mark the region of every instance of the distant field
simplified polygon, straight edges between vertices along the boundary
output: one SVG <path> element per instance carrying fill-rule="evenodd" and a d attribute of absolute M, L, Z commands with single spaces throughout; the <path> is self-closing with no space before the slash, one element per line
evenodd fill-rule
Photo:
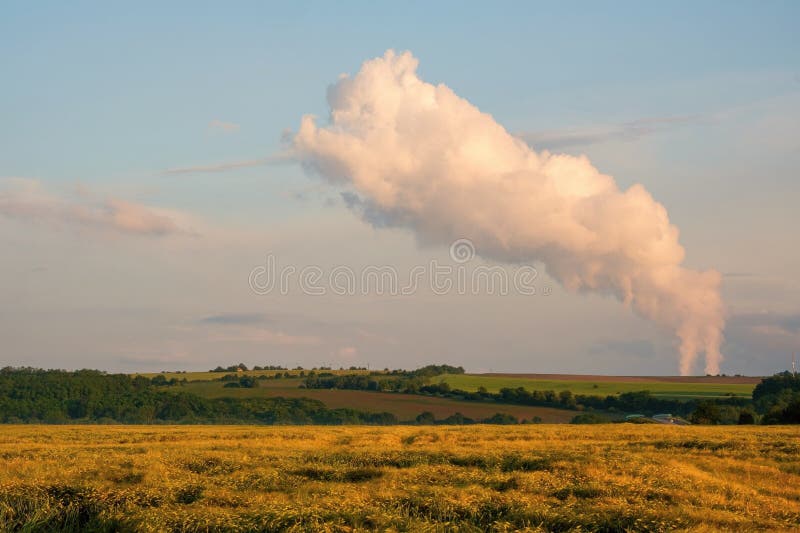
<path fill-rule="evenodd" d="M 287 531 L 694 531 L 800 531 L 800 427 L 703 427 L 637 426 L 622 424 L 597 426 L 328 427 L 162 426 L 6 426 L 0 434 L 0 531 L 109 531 L 192 532 L 225 531 L 256 532 Z"/>
<path fill-rule="evenodd" d="M 749 398 L 756 384 L 760 382 L 761 378 L 740 376 L 715 377 L 705 376 L 601 376 L 558 374 L 455 374 L 435 377 L 432 382 L 446 381 L 451 387 L 475 392 L 481 385 L 491 392 L 496 392 L 505 387 L 512 388 L 522 387 L 529 390 L 569 390 L 576 394 L 606 395 L 648 390 L 655 396 L 679 399 L 706 398 L 717 398 L 731 395 Z M 212 381 L 232 372 L 168 372 L 164 373 L 144 373 L 140 375 L 151 378 L 157 375 L 163 375 L 167 378 L 186 379 L 190 381 Z M 298 378 L 262 382 L 268 387 L 295 388 L 302 381 Z M 257 376 L 261 375 L 272 376 L 278 373 L 299 376 L 300 370 L 266 371 L 246 371 L 240 374 Z M 368 374 L 368 370 L 325 370 L 335 374 Z"/>
<path fill-rule="evenodd" d="M 423 411 L 431 411 L 439 420 L 458 412 L 467 417 L 475 419 L 483 419 L 491 416 L 498 412 L 510 414 L 520 419 L 530 420 L 538 416 L 546 423 L 568 423 L 577 413 L 573 411 L 553 408 L 486 403 L 468 402 L 418 395 L 361 391 L 299 388 L 302 379 L 261 380 L 258 388 L 224 388 L 222 382 L 197 382 L 186 385 L 181 389 L 209 398 L 224 397 L 275 397 L 280 396 L 289 398 L 304 397 L 320 400 L 329 408 L 350 408 L 371 412 L 391 412 L 401 420 L 412 420 Z"/>
<path fill-rule="evenodd" d="M 306 397 L 322 401 L 329 408 L 348 408 L 370 412 L 390 412 L 403 421 L 412 420 L 422 412 L 430 411 L 440 420 L 458 412 L 469 418 L 480 420 L 498 413 L 509 414 L 519 419 L 533 420 L 537 417 L 546 423 L 567 423 L 576 415 L 575 411 L 546 407 L 473 402 L 419 395 L 331 389 L 311 389 L 299 388 L 304 380 L 299 377 L 300 370 L 269 371 L 247 371 L 240 374 L 271 376 L 288 372 L 293 378 L 258 380 L 256 388 L 225 388 L 219 378 L 232 372 L 192 372 L 163 374 L 168 378 L 186 379 L 190 382 L 180 388 L 207 398 L 234 397 L 282 397 L 293 398 Z M 475 391 L 484 386 L 489 392 L 496 392 L 505 387 L 514 388 L 522 387 L 528 390 L 569 390 L 576 394 L 605 396 L 627 392 L 648 390 L 655 396 L 673 399 L 722 398 L 730 395 L 749 398 L 755 385 L 761 378 L 739 377 L 651 377 L 532 374 L 452 374 L 431 378 L 432 383 L 444 381 L 454 388 Z M 329 372 L 337 374 L 367 373 L 368 371 L 337 370 Z M 152 377 L 159 374 L 143 374 Z"/>
<path fill-rule="evenodd" d="M 570 390 L 575 394 L 606 395 L 645 390 L 649 390 L 653 395 L 666 398 L 716 398 L 731 395 L 743 397 L 750 397 L 755 386 L 761 378 L 743 377 L 632 377 L 556 375 L 514 374 L 453 374 L 435 377 L 433 382 L 444 381 L 454 388 L 475 392 L 481 385 L 491 392 L 496 392 L 503 388 L 515 388 L 522 387 L 529 390 Z"/>

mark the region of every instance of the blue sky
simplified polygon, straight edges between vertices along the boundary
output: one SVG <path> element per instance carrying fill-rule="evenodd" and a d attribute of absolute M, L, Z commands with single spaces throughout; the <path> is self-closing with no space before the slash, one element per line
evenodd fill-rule
<path fill-rule="evenodd" d="M 247 286 L 247 274 L 271 250 L 288 263 L 410 265 L 446 255 L 448 250 L 421 248 L 408 231 L 369 228 L 348 210 L 335 191 L 293 164 L 242 167 L 218 172 L 166 173 L 170 169 L 252 161 L 280 151 L 285 130 L 296 130 L 304 113 L 327 117 L 326 90 L 343 73 L 356 73 L 361 63 L 390 49 L 409 50 L 420 60 L 419 76 L 428 82 L 445 84 L 535 147 L 587 155 L 595 166 L 625 186 L 641 182 L 666 208 L 680 231 L 689 267 L 717 269 L 724 274 L 723 293 L 729 314 L 723 372 L 767 374 L 784 368 L 792 349 L 800 351 L 800 254 L 797 247 L 800 146 L 800 52 L 796 28 L 800 10 L 796 2 L 557 3 L 511 2 L 495 6 L 478 3 L 253 3 L 141 2 L 124 6 L 98 2 L 5 2 L 0 12 L 0 178 L 35 180 L 50 196 L 115 198 L 181 213 L 203 227 L 193 239 L 98 232 L 85 225 L 41 222 L 50 216 L 0 216 L 0 333 L 5 340 L 1 363 L 118 369 L 203 368 L 226 362 L 318 364 L 326 361 L 406 367 L 436 361 L 464 364 L 474 370 L 675 373 L 674 341 L 609 298 L 570 294 L 556 285 L 548 303 L 518 297 L 362 298 L 256 297 Z M 208 316 L 249 316 L 235 334 L 208 331 Z"/>

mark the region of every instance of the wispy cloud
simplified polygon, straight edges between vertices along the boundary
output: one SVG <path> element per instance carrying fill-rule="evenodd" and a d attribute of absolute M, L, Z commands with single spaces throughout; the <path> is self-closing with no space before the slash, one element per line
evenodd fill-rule
<path fill-rule="evenodd" d="M 764 357 L 770 352 L 775 352 L 786 355 L 800 350 L 800 313 L 780 313 L 764 312 L 762 313 L 739 314 L 732 316 L 729 322 L 730 340 L 740 346 L 750 347 L 755 357 Z"/>
<path fill-rule="evenodd" d="M 291 151 L 286 152 L 281 152 L 263 158 L 228 162 L 215 164 L 177 167 L 164 170 L 162 174 L 172 175 L 201 173 L 217 173 L 246 168 L 291 163 L 295 161 L 295 156 Z"/>
<path fill-rule="evenodd" d="M 133 352 L 129 355 L 122 355 L 119 360 L 123 364 L 137 367 L 157 365 L 180 364 L 192 363 L 192 358 L 190 353 L 184 350 L 177 351 L 151 352 L 152 351 Z"/>
<path fill-rule="evenodd" d="M 220 131 L 227 134 L 236 132 L 240 129 L 240 125 L 235 123 L 216 119 L 209 122 L 208 127 L 213 131 Z"/>
<path fill-rule="evenodd" d="M 340 359 L 347 361 L 353 361 L 358 355 L 358 351 L 356 347 L 350 346 L 347 346 L 336 349 L 332 354 L 332 355 Z"/>
<path fill-rule="evenodd" d="M 617 354 L 651 358 L 655 356 L 655 347 L 651 341 L 640 339 L 638 340 L 635 339 L 631 340 L 610 340 L 600 341 L 592 345 L 589 350 L 592 354 L 598 355 Z"/>
<path fill-rule="evenodd" d="M 262 313 L 241 312 L 243 313 L 222 313 L 201 318 L 195 325 L 187 326 L 186 331 L 197 331 L 198 324 L 209 342 L 228 342 L 288 346 L 314 346 L 319 345 L 323 342 L 319 337 L 312 335 L 290 333 L 275 325 L 275 320 Z"/>
<path fill-rule="evenodd" d="M 577 146 L 587 146 L 612 141 L 633 141 L 670 128 L 697 122 L 701 117 L 697 115 L 687 115 L 683 116 L 657 117 L 645 118 L 616 124 L 549 130 L 521 132 L 516 135 L 533 147 L 539 149 L 560 149 Z"/>
<path fill-rule="evenodd" d="M 109 198 L 98 199 L 85 186 L 80 188 L 79 193 L 70 195 L 50 191 L 38 180 L 26 178 L 0 178 L 0 216 L 39 223 L 45 223 L 60 227 L 64 225 L 82 226 L 130 234 L 157 236 L 179 233 L 194 233 L 186 225 L 187 216 L 178 212 L 149 206 L 117 198 Z"/>
<path fill-rule="evenodd" d="M 756 277 L 756 274 L 751 272 L 726 272 L 722 274 L 724 278 L 738 278 L 736 279 L 746 278 L 748 279 Z"/>
<path fill-rule="evenodd" d="M 223 314 L 214 315 L 202 318 L 200 322 L 204 324 L 227 325 L 238 325 L 257 324 L 265 322 L 267 319 L 263 314 L 257 313 L 221 313 Z"/>
<path fill-rule="evenodd" d="M 321 344 L 321 339 L 315 336 L 303 335 L 295 335 L 276 330 L 263 327 L 256 327 L 248 325 L 240 325 L 226 324 L 225 327 L 217 328 L 209 332 L 208 340 L 211 342 L 236 342 L 288 346 L 315 346 Z"/>
<path fill-rule="evenodd" d="M 800 335 L 800 313 L 776 313 L 764 312 L 762 313 L 754 313 L 734 315 L 730 321 L 732 326 L 745 327 L 755 331 L 762 331 L 781 332 L 786 335 Z"/>

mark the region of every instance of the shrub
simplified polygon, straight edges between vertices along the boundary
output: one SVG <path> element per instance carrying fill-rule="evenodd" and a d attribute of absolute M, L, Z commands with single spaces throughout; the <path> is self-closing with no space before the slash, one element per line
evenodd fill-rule
<path fill-rule="evenodd" d="M 482 420 L 481 422 L 487 424 L 493 424 L 504 425 L 517 424 L 519 423 L 518 419 L 514 416 L 506 413 L 496 413 L 490 417 Z"/>
<path fill-rule="evenodd" d="M 610 419 L 602 415 L 595 413 L 584 413 L 574 416 L 570 423 L 573 424 L 598 424 L 609 423 L 612 421 Z"/>
<path fill-rule="evenodd" d="M 417 416 L 415 419 L 416 423 L 420 425 L 432 425 L 436 423 L 435 415 L 429 411 L 425 411 Z"/>

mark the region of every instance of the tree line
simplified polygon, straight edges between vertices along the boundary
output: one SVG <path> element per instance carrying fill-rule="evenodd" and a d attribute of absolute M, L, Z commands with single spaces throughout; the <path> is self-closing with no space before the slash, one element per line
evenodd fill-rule
<path fill-rule="evenodd" d="M 348 408 L 327 408 L 322 401 L 306 398 L 206 398 L 179 389 L 187 381 L 158 375 L 151 379 L 141 375 L 111 374 L 95 370 L 65 371 L 7 367 L 0 369 L 0 423 L 108 423 L 141 424 L 166 423 L 249 424 L 315 424 L 330 425 L 353 424 L 386 425 L 405 423 L 390 412 L 369 412 Z M 428 412 L 406 423 L 517 423 L 501 413 L 482 420 L 471 420 L 459 414 L 437 422 Z M 254 386 L 256 377 L 231 375 L 218 380 L 245 387 Z"/>
<path fill-rule="evenodd" d="M 110 374 L 94 370 L 65 371 L 7 367 L 0 370 L 0 423 L 24 422 L 212 423 L 311 424 L 396 424 L 401 422 L 391 413 L 374 413 L 345 408 L 329 409 L 320 401 L 307 398 L 205 398 L 180 389 L 185 379 Z M 363 374 L 309 373 L 302 385 L 308 388 L 380 391 L 430 395 L 466 401 L 563 408 L 590 413 L 639 413 L 644 414 L 671 413 L 701 424 L 800 424 L 800 376 L 786 372 L 764 379 L 755 387 L 752 399 L 730 397 L 710 400 L 677 400 L 654 397 L 649 391 L 630 392 L 609 396 L 576 395 L 569 391 L 538 391 L 521 388 L 505 388 L 495 392 L 452 389 L 446 382 L 430 383 L 436 376 L 464 372 L 464 368 L 445 365 L 430 365 L 416 370 Z M 429 413 L 423 413 L 412 422 L 423 424 L 516 423 L 516 418 L 501 414 L 474 421 L 458 413 L 438 421 Z M 234 387 L 256 387 L 258 379 L 268 378 L 231 374 L 216 379 Z M 600 420 L 600 417 L 585 416 L 580 420 Z"/>
<path fill-rule="evenodd" d="M 395 424 L 399 422 L 393 414 L 365 412 L 353 409 L 328 409 L 321 401 L 305 398 L 221 398 L 209 399 L 164 385 L 176 384 L 160 375 L 153 378 L 106 373 L 93 370 L 66 371 L 25 368 L 2 368 L 0 372 L 0 422 L 7 423 L 29 422 L 56 423 L 97 422 L 134 424 L 139 423 L 248 423 L 271 424 Z"/>

